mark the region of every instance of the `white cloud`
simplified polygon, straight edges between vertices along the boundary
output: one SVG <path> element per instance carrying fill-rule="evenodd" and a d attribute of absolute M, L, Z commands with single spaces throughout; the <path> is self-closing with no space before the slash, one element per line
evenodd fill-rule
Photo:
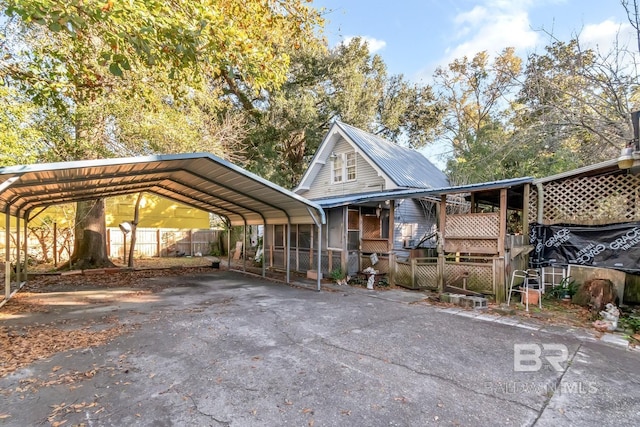
<path fill-rule="evenodd" d="M 421 73 L 422 79 L 427 81 L 437 66 L 445 66 L 455 59 L 465 56 L 472 57 L 478 52 L 487 51 L 492 56 L 497 54 L 507 47 L 514 47 L 517 53 L 523 54 L 538 44 L 540 36 L 538 32 L 531 28 L 528 11 L 533 2 L 527 0 L 521 1 L 497 0 L 484 0 L 469 10 L 458 13 L 453 20 L 453 29 L 449 47 L 445 51 L 445 55 L 432 64 Z"/>
<path fill-rule="evenodd" d="M 442 59 L 445 63 L 465 55 L 470 57 L 481 51 L 487 50 L 491 54 L 497 53 L 506 47 L 514 47 L 518 52 L 536 46 L 539 36 L 531 27 L 528 14 L 529 1 L 517 2 L 488 0 L 482 5 L 476 6 L 469 11 L 459 13 L 454 19 L 457 37 L 451 41 L 455 44 L 448 49 L 446 57 Z"/>
<path fill-rule="evenodd" d="M 369 49 L 369 52 L 373 54 L 378 52 L 386 47 L 386 42 L 383 40 L 379 40 L 375 38 L 368 36 L 358 36 L 366 43 Z M 342 43 L 348 43 L 357 36 L 345 36 L 345 37 Z"/>
<path fill-rule="evenodd" d="M 623 45 L 627 45 L 631 42 L 635 42 L 635 32 L 629 23 L 620 23 L 610 19 L 599 23 L 586 25 L 580 33 L 579 38 L 582 45 L 586 47 L 597 48 L 604 52 L 608 51 L 613 47 L 616 40 Z M 631 49 L 635 49 L 634 45 L 630 45 Z"/>

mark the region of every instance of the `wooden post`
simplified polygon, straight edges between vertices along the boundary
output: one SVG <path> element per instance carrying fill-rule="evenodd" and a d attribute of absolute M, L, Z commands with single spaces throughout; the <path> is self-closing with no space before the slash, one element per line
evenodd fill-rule
<path fill-rule="evenodd" d="M 442 195 L 441 198 L 440 203 L 439 222 L 438 227 L 440 232 L 440 236 L 438 247 L 438 258 L 437 269 L 438 291 L 443 294 L 444 290 L 445 261 L 444 247 L 445 241 L 446 217 L 446 195 Z"/>
<path fill-rule="evenodd" d="M 161 242 L 161 232 L 159 228 L 157 228 L 156 231 L 156 248 L 158 256 L 159 257 L 163 256 L 162 255 L 161 249 L 162 251 Z"/>
<path fill-rule="evenodd" d="M 505 272 L 505 261 L 504 257 L 498 257 L 493 259 L 494 273 L 494 279 L 495 285 L 494 289 L 496 302 L 499 303 L 505 302 L 506 289 Z"/>
<path fill-rule="evenodd" d="M 388 275 L 389 281 L 390 286 L 395 286 L 395 273 L 397 264 L 396 263 L 396 256 L 395 252 L 391 252 L 389 255 L 389 271 Z"/>
<path fill-rule="evenodd" d="M 528 183 L 524 185 L 523 194 L 522 220 L 522 232 L 525 236 L 529 234 L 529 214 L 530 192 L 530 184 Z"/>
<path fill-rule="evenodd" d="M 107 257 L 111 257 L 111 230 L 107 227 L 106 234 L 107 256 Z M 56 227 L 56 223 L 54 223 L 54 265 L 58 266 L 57 265 L 57 259 L 56 255 L 57 243 L 56 239 L 57 237 L 56 232 L 57 228 Z"/>
<path fill-rule="evenodd" d="M 498 248 L 498 255 L 499 257 L 496 263 L 495 290 L 496 302 L 500 303 L 505 301 L 505 295 L 506 291 L 505 286 L 505 270 L 506 266 L 505 259 L 505 246 L 507 222 L 507 188 L 500 189 L 500 210 L 499 225 Z"/>
<path fill-rule="evenodd" d="M 416 288 L 415 284 L 416 284 L 415 276 L 416 274 L 416 264 L 417 260 L 415 258 L 411 258 L 410 260 L 411 274 L 411 288 L 414 289 Z"/>
<path fill-rule="evenodd" d="M 193 256 L 194 255 L 193 238 L 193 231 L 191 228 L 189 231 L 189 245 L 190 251 L 189 255 Z"/>

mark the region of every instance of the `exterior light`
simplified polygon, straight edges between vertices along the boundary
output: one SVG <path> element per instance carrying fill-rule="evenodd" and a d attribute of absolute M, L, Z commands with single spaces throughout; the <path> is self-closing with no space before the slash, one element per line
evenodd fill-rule
<path fill-rule="evenodd" d="M 617 160 L 618 167 L 621 169 L 629 169 L 633 167 L 640 158 L 640 111 L 631 112 L 631 120 L 633 128 L 633 138 L 627 147 L 622 149 L 620 156 Z"/>
<path fill-rule="evenodd" d="M 633 147 L 622 148 L 620 156 L 617 160 L 618 167 L 621 169 L 628 169 L 633 167 L 635 158 L 634 153 Z"/>
<path fill-rule="evenodd" d="M 329 157 L 332 162 L 336 160 L 338 156 L 337 155 L 335 152 L 331 152 L 330 156 Z"/>

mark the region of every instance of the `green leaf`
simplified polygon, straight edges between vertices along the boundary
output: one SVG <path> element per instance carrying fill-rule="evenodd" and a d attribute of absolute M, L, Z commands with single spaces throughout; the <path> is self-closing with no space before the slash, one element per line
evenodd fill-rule
<path fill-rule="evenodd" d="M 123 72 L 118 63 L 111 63 L 109 67 L 109 69 L 110 73 L 116 76 L 121 77 L 123 76 Z"/>

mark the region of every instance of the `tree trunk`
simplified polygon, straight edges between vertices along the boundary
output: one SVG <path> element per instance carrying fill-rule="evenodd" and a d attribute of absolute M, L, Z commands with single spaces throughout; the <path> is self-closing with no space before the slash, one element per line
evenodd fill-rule
<path fill-rule="evenodd" d="M 97 199 L 97 200 L 77 203 L 74 248 L 70 261 L 60 268 L 66 268 L 70 263 L 73 268 L 82 269 L 109 267 L 115 266 L 110 260 L 107 255 L 105 212 L 105 206 L 104 199 Z"/>
<path fill-rule="evenodd" d="M 131 239 L 129 252 L 128 267 L 130 268 L 134 268 L 134 257 L 135 247 L 137 239 L 137 227 L 139 220 L 139 209 L 141 201 L 143 196 L 143 192 L 140 192 L 138 195 L 135 206 L 133 222 L 132 220 L 131 225 Z"/>

